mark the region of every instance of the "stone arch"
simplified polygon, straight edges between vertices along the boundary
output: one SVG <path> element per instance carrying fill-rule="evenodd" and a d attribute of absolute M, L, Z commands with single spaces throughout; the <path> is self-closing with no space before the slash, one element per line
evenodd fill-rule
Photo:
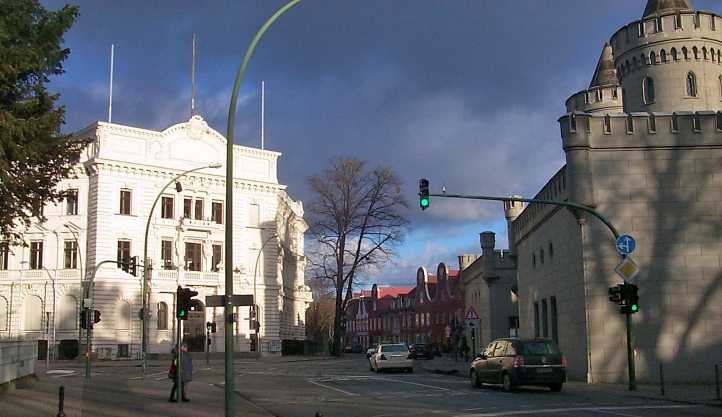
<path fill-rule="evenodd" d="M 689 52 L 686 46 L 685 46 L 681 48 L 683 57 L 685 60 L 689 60 Z"/>
<path fill-rule="evenodd" d="M 697 46 L 693 46 L 692 50 L 694 59 L 697 60 L 700 58 L 699 55 L 699 50 Z"/>
<path fill-rule="evenodd" d="M 58 316 L 56 322 L 59 330 L 72 330 L 77 329 L 78 319 L 78 313 L 77 300 L 74 296 L 68 295 L 64 295 L 59 299 L 59 304 L 56 310 Z"/>
<path fill-rule="evenodd" d="M 29 295 L 25 297 L 23 304 L 23 324 L 22 329 L 26 331 L 42 331 L 43 315 L 43 303 L 40 297 L 36 295 Z"/>
<path fill-rule="evenodd" d="M 665 49 L 661 49 L 660 52 L 660 62 L 663 63 L 667 63 L 667 54 Z"/>
<path fill-rule="evenodd" d="M 672 58 L 673 61 L 678 61 L 679 58 L 677 49 L 674 47 L 672 47 L 670 51 Z"/>
<path fill-rule="evenodd" d="M 655 52 L 651 50 L 649 59 L 651 65 L 655 65 L 658 64 L 657 60 L 657 56 Z"/>
<path fill-rule="evenodd" d="M 702 56 L 704 60 L 708 60 L 708 51 L 706 47 L 703 47 L 702 50 Z"/>

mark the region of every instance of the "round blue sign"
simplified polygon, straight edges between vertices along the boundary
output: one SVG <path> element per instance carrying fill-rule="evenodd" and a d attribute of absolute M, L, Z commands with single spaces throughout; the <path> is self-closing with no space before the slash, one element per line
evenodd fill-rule
<path fill-rule="evenodd" d="M 628 235 L 622 235 L 617 238 L 616 243 L 616 247 L 618 251 L 621 255 L 628 255 L 635 251 L 636 245 L 636 241 L 632 236 Z"/>

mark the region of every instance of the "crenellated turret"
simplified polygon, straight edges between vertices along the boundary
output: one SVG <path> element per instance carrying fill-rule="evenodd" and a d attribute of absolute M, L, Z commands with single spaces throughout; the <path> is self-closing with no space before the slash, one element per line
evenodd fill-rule
<path fill-rule="evenodd" d="M 619 112 L 623 111 L 622 95 L 613 58 L 613 53 L 611 45 L 608 42 L 603 48 L 592 80 L 588 89 L 576 93 L 569 98 L 566 103 L 567 112 L 573 112 L 578 111 L 590 113 L 604 112 L 608 113 L 613 112 Z"/>

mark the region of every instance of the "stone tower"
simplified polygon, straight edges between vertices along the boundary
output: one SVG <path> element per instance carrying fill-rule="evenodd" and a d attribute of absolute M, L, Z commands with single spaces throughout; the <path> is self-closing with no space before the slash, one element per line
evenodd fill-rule
<path fill-rule="evenodd" d="M 512 256 L 516 255 L 514 228 L 512 226 L 513 221 L 520 215 L 523 210 L 524 206 L 522 202 L 518 201 L 504 201 L 504 211 L 507 222 L 508 243 L 509 251 Z M 511 197 L 517 198 L 521 198 L 521 196 L 515 195 Z"/>

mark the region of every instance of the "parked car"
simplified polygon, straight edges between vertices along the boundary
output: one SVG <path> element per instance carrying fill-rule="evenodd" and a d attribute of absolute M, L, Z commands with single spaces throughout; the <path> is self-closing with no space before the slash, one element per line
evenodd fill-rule
<path fill-rule="evenodd" d="M 375 343 L 374 343 L 367 349 L 366 354 L 367 359 L 368 359 L 376 352 L 378 345 Z"/>
<path fill-rule="evenodd" d="M 424 344 L 413 344 L 410 348 L 411 355 L 413 359 L 422 359 L 420 358 L 432 359 L 434 358 L 434 354 L 432 349 L 430 345 Z"/>
<path fill-rule="evenodd" d="M 369 360 L 371 370 L 377 372 L 387 369 L 402 369 L 413 373 L 413 362 L 408 348 L 406 344 L 380 344 L 375 352 L 371 356 Z"/>
<path fill-rule="evenodd" d="M 566 378 L 566 360 L 558 348 L 550 339 L 526 339 L 506 338 L 492 341 L 471 363 L 469 374 L 473 387 L 479 387 L 484 383 L 501 384 L 505 391 L 513 391 L 518 385 L 536 385 L 547 386 L 553 391 L 561 391 Z"/>

